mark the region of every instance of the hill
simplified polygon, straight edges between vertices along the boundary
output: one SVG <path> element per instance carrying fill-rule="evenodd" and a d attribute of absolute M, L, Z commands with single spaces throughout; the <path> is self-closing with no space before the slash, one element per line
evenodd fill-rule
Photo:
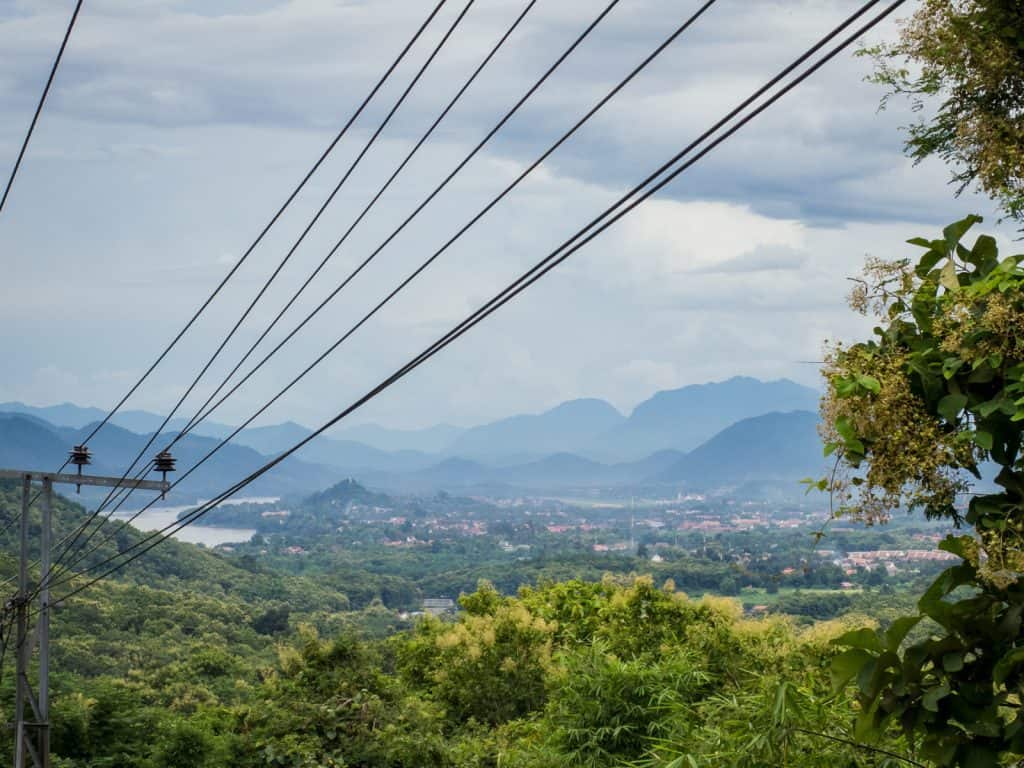
<path fill-rule="evenodd" d="M 511 457 L 536 457 L 576 450 L 625 420 L 621 413 L 605 401 L 596 399 L 581 399 L 566 402 L 540 414 L 518 415 L 467 430 L 451 443 L 445 452 L 451 455 L 481 460 L 493 460 Z"/>
<path fill-rule="evenodd" d="M 299 458 L 309 462 L 336 467 L 353 474 L 362 470 L 394 472 L 410 471 L 427 466 L 437 458 L 416 450 L 403 450 L 387 451 L 353 440 L 321 436 L 315 438 L 294 455 Z M 239 444 L 250 447 L 265 455 L 276 455 L 309 436 L 313 431 L 292 421 L 282 424 L 242 430 L 233 441 Z"/>
<path fill-rule="evenodd" d="M 52 426 L 37 418 L 16 414 L 0 413 L 0 466 L 7 468 L 16 468 L 55 467 L 60 465 L 66 457 L 70 447 Z"/>
<path fill-rule="evenodd" d="M 798 490 L 800 478 L 821 475 L 825 463 L 817 430 L 818 415 L 805 410 L 786 413 L 772 413 L 743 420 L 727 428 L 668 468 L 651 478 L 659 482 L 679 483 L 699 489 L 769 482 Z"/>
<path fill-rule="evenodd" d="M 307 497 L 301 504 L 304 509 L 315 511 L 344 509 L 353 504 L 358 504 L 372 506 L 393 506 L 393 502 L 389 496 L 369 490 L 352 478 L 348 478 L 324 490 Z"/>
<path fill-rule="evenodd" d="M 107 415 L 106 411 L 92 407 L 84 407 L 68 402 L 51 406 L 32 406 L 19 402 L 0 403 L 0 412 L 21 414 L 36 417 L 54 426 L 67 427 L 78 429 L 101 420 Z M 111 419 L 111 423 L 133 432 L 142 433 L 150 433 L 159 428 L 165 416 L 142 410 L 126 410 L 117 412 Z M 199 434 L 220 438 L 231 432 L 232 428 L 226 425 L 208 421 L 204 421 L 195 431 Z M 179 417 L 171 420 L 168 425 L 168 429 L 180 429 L 187 423 L 187 419 Z"/>
<path fill-rule="evenodd" d="M 627 420 L 599 436 L 589 447 L 589 454 L 600 458 L 620 460 L 636 460 L 659 450 L 672 449 L 686 451 L 694 449 L 728 426 L 740 420 L 768 413 L 801 410 L 816 410 L 819 397 L 817 391 L 788 380 L 765 382 L 747 377 L 735 377 L 725 381 L 696 385 L 660 392 L 637 406 Z"/>
<path fill-rule="evenodd" d="M 72 446 L 83 441 L 91 430 L 92 424 L 80 428 L 54 427 L 34 418 L 17 414 L 2 414 L 0 418 L 0 463 L 8 467 L 54 470 L 62 464 Z M 267 457 L 248 447 L 228 444 L 178 486 L 167 498 L 172 503 L 188 503 L 218 493 L 234 480 L 245 476 L 267 461 Z M 339 470 L 290 457 L 271 472 L 255 481 L 246 491 L 256 495 L 279 495 L 308 492 L 328 485 L 338 477 Z M 134 433 L 114 425 L 108 425 L 89 442 L 95 461 L 89 470 L 95 473 L 120 476 L 146 443 L 150 435 Z M 173 452 L 178 460 L 179 474 L 206 455 L 219 442 L 214 438 L 190 435 L 176 445 Z M 174 436 L 167 434 L 160 436 L 148 450 L 150 457 Z M 101 489 L 82 488 L 82 497 L 88 500 L 106 495 Z"/>
<path fill-rule="evenodd" d="M 443 453 L 466 429 L 448 424 L 442 424 L 422 429 L 410 430 L 390 429 L 374 424 L 363 424 L 338 430 L 330 434 L 331 439 L 355 441 L 385 451 L 416 451 L 429 454 Z"/>

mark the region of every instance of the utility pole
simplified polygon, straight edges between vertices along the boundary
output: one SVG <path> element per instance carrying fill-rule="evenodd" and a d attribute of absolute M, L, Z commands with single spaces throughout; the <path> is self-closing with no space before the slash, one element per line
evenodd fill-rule
<path fill-rule="evenodd" d="M 78 464 L 79 474 L 0 469 L 0 479 L 20 479 L 22 483 L 20 530 L 20 556 L 17 595 L 6 604 L 16 615 L 16 688 L 14 734 L 15 739 L 14 768 L 51 768 L 50 753 L 49 675 L 50 665 L 50 577 L 52 538 L 52 491 L 53 483 L 160 491 L 165 494 L 171 487 L 167 481 L 150 481 L 86 475 L 81 474 L 82 466 L 89 463 L 88 451 L 77 445 L 70 462 Z M 29 634 L 29 610 L 33 594 L 29 585 L 29 518 L 30 496 L 34 480 L 42 484 L 41 525 L 39 540 L 40 581 L 37 586 L 38 600 L 38 619 L 33 635 Z M 31 659 L 37 643 L 39 651 L 37 693 L 33 691 L 29 675 Z"/>

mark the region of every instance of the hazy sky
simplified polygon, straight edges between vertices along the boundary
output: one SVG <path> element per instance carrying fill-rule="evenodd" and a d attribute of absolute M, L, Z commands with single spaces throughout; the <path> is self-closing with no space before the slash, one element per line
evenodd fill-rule
<path fill-rule="evenodd" d="M 0 335 L 4 364 L 0 397 L 43 405 L 67 400 L 108 408 L 120 397 L 237 259 L 428 13 L 432 0 L 87 0 L 11 200 L 0 218 Z M 975 210 L 996 221 L 986 200 L 954 199 L 941 164 L 914 167 L 902 157 L 899 126 L 914 118 L 902 104 L 877 114 L 879 89 L 863 81 L 870 62 L 845 55 L 515 302 L 351 419 L 400 426 L 477 422 L 584 396 L 604 397 L 626 411 L 655 390 L 742 374 L 817 383 L 816 367 L 823 339 L 859 335 L 868 327 L 845 307 L 848 282 L 867 254 L 891 257 L 915 254 L 904 242 Z M 293 419 L 313 426 L 348 404 L 616 199 L 856 7 L 851 0 L 722 0 L 566 146 L 266 416 L 265 423 Z M 215 418 L 237 423 L 278 389 L 474 214 L 698 6 L 692 0 L 622 0 L 589 40 L 424 213 Z M 367 255 L 484 134 L 606 4 L 604 0 L 540 0 L 520 28 L 271 338 L 278 339 Z M 522 8 L 527 0 L 477 0 L 466 19 L 207 380 L 217 382 L 322 257 Z M 130 404 L 161 412 L 172 405 L 355 156 L 466 0 L 452 0 L 312 183 L 195 329 Z M 73 5 L 72 0 L 0 0 L 0 169 L 6 179 Z"/>

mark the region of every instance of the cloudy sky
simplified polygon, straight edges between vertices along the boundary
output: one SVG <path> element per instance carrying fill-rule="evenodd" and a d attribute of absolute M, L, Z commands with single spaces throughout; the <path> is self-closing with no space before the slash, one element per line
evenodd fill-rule
<path fill-rule="evenodd" d="M 123 394 L 234 263 L 429 13 L 433 0 L 87 0 L 0 228 L 0 340 L 4 362 L 0 398 L 43 405 L 67 400 L 109 408 Z M 941 164 L 913 167 L 902 156 L 899 126 L 915 118 L 903 105 L 877 114 L 878 88 L 863 81 L 870 62 L 846 54 L 514 302 L 352 418 L 410 428 L 444 421 L 466 425 L 583 396 L 604 397 L 626 412 L 654 391 L 741 374 L 814 383 L 823 340 L 861 335 L 867 326 L 844 305 L 849 282 L 866 255 L 914 255 L 902 242 L 976 210 L 996 228 L 990 203 L 975 197 L 954 200 Z M 349 403 L 568 237 L 780 69 L 858 5 L 850 0 L 721 0 L 582 130 L 262 419 L 317 424 Z M 215 416 L 218 421 L 240 422 L 325 348 L 489 201 L 699 6 L 694 0 L 621 0 L 593 34 L 432 204 L 344 291 Z M 606 5 L 606 0 L 538 0 L 521 26 L 269 338 L 282 337 L 405 218 Z M 321 259 L 526 4 L 526 0 L 476 0 L 447 44 L 273 286 L 183 411 L 189 416 Z M 130 406 L 166 412 L 261 286 L 466 3 L 451 0 L 306 189 L 193 330 L 132 401 Z M 0 169 L 6 179 L 73 5 L 72 0 L 0 0 Z M 894 35 L 889 23 L 871 39 Z"/>

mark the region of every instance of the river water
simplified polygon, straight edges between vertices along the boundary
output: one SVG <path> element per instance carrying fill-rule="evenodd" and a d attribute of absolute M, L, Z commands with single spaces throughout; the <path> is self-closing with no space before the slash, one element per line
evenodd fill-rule
<path fill-rule="evenodd" d="M 231 528 L 193 524 L 174 533 L 173 537 L 180 541 L 212 547 L 223 544 L 248 542 L 257 531 L 253 529 Z M 132 526 L 142 531 L 148 532 L 158 530 L 175 523 L 180 513 L 194 508 L 204 501 L 199 501 L 194 504 L 182 506 L 154 507 L 143 512 L 132 522 Z M 225 500 L 221 505 L 226 506 L 243 503 L 277 503 L 278 497 L 250 497 Z M 114 515 L 115 519 L 127 519 L 135 515 L 138 511 L 120 511 Z"/>

